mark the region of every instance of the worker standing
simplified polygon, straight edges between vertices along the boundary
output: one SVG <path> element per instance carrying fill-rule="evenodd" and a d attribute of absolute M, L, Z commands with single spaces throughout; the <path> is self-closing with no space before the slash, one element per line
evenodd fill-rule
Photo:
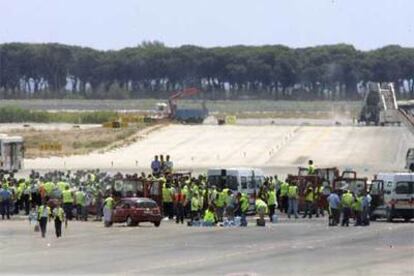
<path fill-rule="evenodd" d="M 103 197 L 103 193 L 100 187 L 98 186 L 95 197 L 96 215 L 96 221 L 101 221 L 102 219 L 102 213 Z"/>
<path fill-rule="evenodd" d="M 316 168 L 314 164 L 313 160 L 309 160 L 308 163 L 308 175 L 312 175 L 316 174 Z"/>
<path fill-rule="evenodd" d="M 170 156 L 168 155 L 166 156 L 165 167 L 165 174 L 171 174 L 173 171 L 173 163 L 170 159 Z"/>
<path fill-rule="evenodd" d="M 79 189 L 80 190 L 75 193 L 76 203 L 76 211 L 77 209 L 76 215 L 76 219 L 78 220 L 82 220 L 87 221 L 86 206 L 86 195 L 81 186 Z"/>
<path fill-rule="evenodd" d="M 249 200 L 247 194 L 243 193 L 244 194 L 239 193 L 238 195 L 240 204 L 241 218 L 241 226 L 247 226 L 247 220 L 246 218 L 249 207 Z"/>
<path fill-rule="evenodd" d="M 286 213 L 288 213 L 288 194 L 289 184 L 285 181 L 283 181 L 280 186 L 280 192 L 281 202 L 280 211 Z"/>
<path fill-rule="evenodd" d="M 363 197 L 361 196 L 356 195 L 353 202 L 352 207 L 354 213 L 355 219 L 355 226 L 361 226 L 362 224 L 362 212 L 363 208 L 362 205 L 363 201 Z"/>
<path fill-rule="evenodd" d="M 311 219 L 313 210 L 314 198 L 313 187 L 312 189 L 311 185 L 308 185 L 307 189 L 305 193 L 305 211 L 303 217 L 304 218 L 306 218 L 306 216 L 309 216 L 309 219 Z"/>
<path fill-rule="evenodd" d="M 342 196 L 341 202 L 343 214 L 342 224 L 340 225 L 349 227 L 349 220 L 351 212 L 351 208 L 354 200 L 352 194 L 349 192 L 351 191 L 346 191 Z"/>
<path fill-rule="evenodd" d="M 338 195 L 336 191 L 334 191 L 328 196 L 327 200 L 329 205 L 329 226 L 335 226 L 339 224 L 339 220 L 340 214 L 339 210 L 340 204 L 340 200 Z"/>
<path fill-rule="evenodd" d="M 4 221 L 5 217 L 10 220 L 10 207 L 12 195 L 11 191 L 10 191 L 8 186 L 7 183 L 5 183 L 1 186 L 3 187 L 0 189 L 1 207 L 1 212 L 2 218 Z"/>
<path fill-rule="evenodd" d="M 222 222 L 223 220 L 224 209 L 226 200 L 227 193 L 226 192 L 224 188 L 223 190 L 218 192 L 217 195 L 215 202 L 216 210 L 216 214 L 219 222 Z"/>
<path fill-rule="evenodd" d="M 176 213 L 176 223 L 178 224 L 180 221 L 182 225 L 184 222 L 184 206 L 186 199 L 184 192 L 182 192 L 180 185 L 178 185 L 176 193 L 174 195 L 174 201 Z"/>
<path fill-rule="evenodd" d="M 103 214 L 104 212 L 104 223 L 105 227 L 108 227 L 112 225 L 112 215 L 114 204 L 114 200 L 112 196 L 110 194 L 104 201 Z"/>
<path fill-rule="evenodd" d="M 274 217 L 277 202 L 276 199 L 276 195 L 275 186 L 271 185 L 269 190 L 268 192 L 267 199 L 267 203 L 269 211 L 269 217 L 271 222 L 273 222 L 273 215 Z"/>
<path fill-rule="evenodd" d="M 193 222 L 195 220 L 199 220 L 199 215 L 200 203 L 199 196 L 198 192 L 194 192 L 191 199 L 191 222 Z"/>
<path fill-rule="evenodd" d="M 62 233 L 62 224 L 64 220 L 64 211 L 59 202 L 58 202 L 56 207 L 54 208 L 53 213 L 55 228 L 56 237 L 58 238 L 61 237 Z"/>
<path fill-rule="evenodd" d="M 298 188 L 295 183 L 291 183 L 289 186 L 288 191 L 288 206 L 289 204 L 288 213 L 288 218 L 290 218 L 292 214 L 294 215 L 297 220 L 298 216 Z"/>
<path fill-rule="evenodd" d="M 30 205 L 31 199 L 30 197 L 31 193 L 31 189 L 30 184 L 25 182 L 25 184 L 23 188 L 23 191 L 22 200 L 25 212 L 25 215 L 29 215 L 30 211 Z"/>
<path fill-rule="evenodd" d="M 72 193 L 69 189 L 69 185 L 67 185 L 66 184 L 65 189 L 62 193 L 63 203 L 63 208 L 65 212 L 65 216 L 66 220 L 72 220 L 73 200 L 74 202 Z"/>
<path fill-rule="evenodd" d="M 151 165 L 152 175 L 157 176 L 158 176 L 161 170 L 161 164 L 159 160 L 158 161 L 158 157 L 157 154 L 154 158 L 154 159 L 151 163 Z"/>
<path fill-rule="evenodd" d="M 47 223 L 49 219 L 50 221 L 51 211 L 49 205 L 48 207 L 45 199 L 43 203 L 39 208 L 38 211 L 38 219 L 42 238 L 45 238 L 47 227 Z"/>
<path fill-rule="evenodd" d="M 164 212 L 164 216 L 168 217 L 169 219 L 173 219 L 173 192 L 172 194 L 170 183 L 164 183 L 162 189 L 163 208 Z"/>

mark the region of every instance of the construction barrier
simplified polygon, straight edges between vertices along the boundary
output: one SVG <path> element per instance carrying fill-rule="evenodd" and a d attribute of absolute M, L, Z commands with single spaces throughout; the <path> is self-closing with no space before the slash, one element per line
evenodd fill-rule
<path fill-rule="evenodd" d="M 236 116 L 230 115 L 228 117 L 227 115 L 225 119 L 226 123 L 227 124 L 236 124 L 237 119 Z"/>
<path fill-rule="evenodd" d="M 111 122 L 107 122 L 101 125 L 105 128 L 126 128 L 128 127 L 128 123 L 126 122 L 115 121 Z"/>
<path fill-rule="evenodd" d="M 145 118 L 146 117 L 142 115 L 126 114 L 125 114 L 120 116 L 119 120 L 124 123 L 140 123 L 144 122 Z"/>
<path fill-rule="evenodd" d="M 40 150 L 43 151 L 62 151 L 62 144 L 56 143 L 52 143 L 48 144 L 41 144 L 39 147 Z"/>

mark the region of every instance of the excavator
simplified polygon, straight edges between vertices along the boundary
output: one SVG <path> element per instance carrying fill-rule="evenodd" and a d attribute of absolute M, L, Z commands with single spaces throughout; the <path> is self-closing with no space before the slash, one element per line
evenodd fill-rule
<path fill-rule="evenodd" d="M 156 110 L 156 119 L 168 119 L 176 121 L 183 123 L 202 123 L 209 113 L 204 101 L 201 109 L 191 108 L 186 108 L 186 109 L 178 107 L 178 100 L 184 97 L 188 97 L 196 95 L 202 91 L 197 88 L 193 87 L 177 91 L 168 99 L 168 104 L 164 103 L 157 103 Z"/>

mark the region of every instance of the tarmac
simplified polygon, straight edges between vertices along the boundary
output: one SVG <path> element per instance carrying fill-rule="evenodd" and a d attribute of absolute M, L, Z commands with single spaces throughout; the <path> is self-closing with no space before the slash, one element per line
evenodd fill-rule
<path fill-rule="evenodd" d="M 267 223 L 265 227 L 255 227 L 252 222 L 247 228 L 223 227 L 188 227 L 184 225 L 177 225 L 172 221 L 163 221 L 160 227 L 156 228 L 150 224 L 142 224 L 138 227 L 127 227 L 121 224 L 106 229 L 101 222 L 70 222 L 68 228 L 63 230 L 63 238 L 57 239 L 54 235 L 53 223 L 49 223 L 47 237 L 43 239 L 34 231 L 26 220 L 0 221 L 0 270 L 2 275 L 16 274 L 87 275 L 272 275 L 414 275 L 414 238 L 413 223 L 377 221 L 366 227 L 327 227 L 327 218 L 321 218 L 289 220 L 282 215 L 278 223 L 274 224 Z"/>
<path fill-rule="evenodd" d="M 347 169 L 357 170 L 362 175 L 371 177 L 381 171 L 399 171 L 404 170 L 407 149 L 414 146 L 414 136 L 404 127 L 370 127 L 352 126 L 266 125 L 227 125 L 223 126 L 213 125 L 169 125 L 138 137 L 136 142 L 127 146 L 104 152 L 95 152 L 88 155 L 63 157 L 42 158 L 25 160 L 25 167 L 26 171 L 33 169 L 38 170 L 65 169 L 90 169 L 99 168 L 103 170 L 136 171 L 148 171 L 151 162 L 155 154 L 170 155 L 177 170 L 205 171 L 209 168 L 226 167 L 250 167 L 263 168 L 267 174 L 279 173 L 283 174 L 296 172 L 298 166 L 306 166 L 308 160 L 313 159 L 318 167 L 338 167 L 342 170 Z"/>

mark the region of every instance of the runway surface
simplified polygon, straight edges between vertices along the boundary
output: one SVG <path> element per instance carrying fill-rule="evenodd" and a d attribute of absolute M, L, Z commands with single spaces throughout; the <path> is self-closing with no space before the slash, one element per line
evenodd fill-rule
<path fill-rule="evenodd" d="M 224 126 L 210 125 L 171 125 L 142 136 L 136 142 L 128 146 L 103 153 L 98 152 L 83 156 L 42 158 L 24 161 L 26 170 L 35 169 L 45 170 L 52 169 L 72 169 L 97 168 L 109 170 L 148 170 L 151 161 L 155 154 L 170 154 L 176 169 L 204 170 L 213 167 L 254 167 L 263 168 L 268 173 L 287 172 L 294 172 L 298 166 L 306 165 L 308 159 L 313 159 L 319 167 L 327 167 L 337 166 L 342 169 L 349 168 L 358 170 L 362 174 L 371 175 L 380 171 L 396 171 L 404 169 L 406 152 L 408 148 L 414 146 L 414 138 L 405 127 L 369 127 L 347 126 L 280 126 L 270 125 L 252 126 L 228 125 Z"/>
<path fill-rule="evenodd" d="M 27 221 L 0 222 L 0 266 L 2 275 L 15 274 L 49 274 L 58 275 L 67 274 L 158 275 L 414 275 L 414 240 L 413 223 L 397 223 L 375 222 L 367 227 L 327 227 L 327 218 L 289 220 L 282 218 L 278 224 L 268 224 L 263 229 L 252 225 L 246 228 L 225 228 L 221 227 L 209 228 L 189 227 L 171 222 L 163 222 L 160 227 L 156 228 L 149 224 L 131 228 L 119 225 L 107 229 L 99 222 L 72 222 L 59 240 L 54 237 L 53 225 L 49 223 L 47 237 L 43 240 L 38 233 L 33 232 Z"/>

